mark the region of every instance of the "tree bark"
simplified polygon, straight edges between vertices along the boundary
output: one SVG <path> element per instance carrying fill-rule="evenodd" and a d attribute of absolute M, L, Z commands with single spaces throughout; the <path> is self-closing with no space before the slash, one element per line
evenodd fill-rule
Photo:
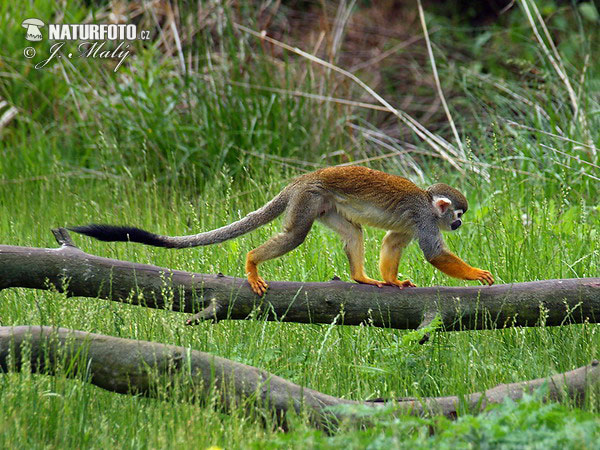
<path fill-rule="evenodd" d="M 106 390 L 126 394 L 142 394 L 161 398 L 174 393 L 160 389 L 161 381 L 167 381 L 166 385 L 179 386 L 178 395 L 189 395 L 190 399 L 206 401 L 215 393 L 225 409 L 239 405 L 247 405 L 248 400 L 256 401 L 258 406 L 273 412 L 277 419 L 285 420 L 286 411 L 308 412 L 311 422 L 317 426 L 326 428 L 344 419 L 368 425 L 370 419 L 349 409 L 330 409 L 336 406 L 366 406 L 375 411 L 390 404 L 383 401 L 356 401 L 338 398 L 297 385 L 263 370 L 199 351 L 176 346 L 114 337 L 74 330 L 44 326 L 18 326 L 14 327 L 0 327 L 0 369 L 5 372 L 22 370 L 24 361 L 33 372 L 55 374 L 59 367 L 70 369 L 60 372 L 70 377 L 83 376 L 90 382 Z M 579 404 L 583 401 L 590 387 L 600 382 L 600 365 L 594 360 L 590 365 L 546 378 L 501 385 L 485 391 L 461 397 L 455 396 L 392 400 L 394 414 L 431 415 L 442 415 L 452 418 L 456 417 L 459 406 L 472 413 L 480 412 L 489 404 L 502 402 L 506 397 L 516 400 L 547 382 L 546 400 L 556 400 L 569 397 Z"/>
<path fill-rule="evenodd" d="M 441 317 L 444 330 L 459 330 L 514 326 L 561 325 L 568 323 L 600 322 L 600 278 L 549 280 L 489 286 L 404 288 L 388 287 L 381 288 L 338 281 L 302 283 L 296 282 L 270 282 L 266 295 L 262 299 L 253 293 L 244 279 L 186 272 L 90 255 L 75 247 L 66 229 L 52 230 L 62 247 L 55 249 L 34 248 L 0 245 L 0 290 L 12 287 L 23 287 L 39 289 L 55 289 L 69 296 L 94 297 L 153 307 L 198 314 L 187 320 L 192 324 L 200 320 L 246 319 L 258 310 L 269 320 L 309 323 L 333 323 L 349 325 L 369 324 L 375 326 L 402 329 L 415 329 L 427 325 L 437 313 Z"/>

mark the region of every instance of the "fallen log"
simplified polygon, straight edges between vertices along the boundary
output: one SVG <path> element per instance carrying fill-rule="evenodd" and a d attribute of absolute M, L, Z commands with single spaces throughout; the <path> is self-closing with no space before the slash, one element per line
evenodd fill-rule
<path fill-rule="evenodd" d="M 226 410 L 237 405 L 247 405 L 246 401 L 257 401 L 257 406 L 273 413 L 276 419 L 285 421 L 287 411 L 306 412 L 314 425 L 326 428 L 343 420 L 368 424 L 365 414 L 357 414 L 350 408 L 331 408 L 341 406 L 352 407 L 363 406 L 378 411 L 391 405 L 394 414 L 429 415 L 443 415 L 450 418 L 456 417 L 458 409 L 472 413 L 480 412 L 489 404 L 502 402 L 506 397 L 515 400 L 547 383 L 544 398 L 548 400 L 572 399 L 576 404 L 581 404 L 589 390 L 600 382 L 600 365 L 594 360 L 590 365 L 546 378 L 501 385 L 485 391 L 464 396 L 430 397 L 403 399 L 388 402 L 374 401 L 356 401 L 334 397 L 290 382 L 266 371 L 203 352 L 173 345 L 120 338 L 74 330 L 44 326 L 18 326 L 14 327 L 0 327 L 0 369 L 5 372 L 21 370 L 25 364 L 32 372 L 55 374 L 59 366 L 63 368 L 62 374 L 71 377 L 84 376 L 86 380 L 106 390 L 124 394 L 141 394 L 162 398 L 170 392 L 156 388 L 162 381 L 190 392 L 177 392 L 195 400 L 206 401 L 216 394 L 221 407 Z"/>
<path fill-rule="evenodd" d="M 65 229 L 52 230 L 61 248 L 50 249 L 0 245 L 0 290 L 12 287 L 54 289 L 71 297 L 93 297 L 157 308 L 197 314 L 187 322 L 194 323 L 200 320 L 247 319 L 261 313 L 269 320 L 309 323 L 365 324 L 401 329 L 415 329 L 425 326 L 438 314 L 445 330 L 481 329 L 514 326 L 558 325 L 600 321 L 600 278 L 547 280 L 491 286 L 406 288 L 402 290 L 392 287 L 379 288 L 334 280 L 327 282 L 270 282 L 266 295 L 260 298 L 252 292 L 244 279 L 186 272 L 90 255 L 77 248 Z"/>

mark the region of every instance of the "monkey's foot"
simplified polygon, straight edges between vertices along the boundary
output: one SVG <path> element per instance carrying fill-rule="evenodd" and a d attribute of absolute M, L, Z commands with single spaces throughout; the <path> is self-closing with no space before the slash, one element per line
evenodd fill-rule
<path fill-rule="evenodd" d="M 383 287 L 385 283 L 365 276 L 361 276 L 363 277 L 353 277 L 354 281 L 358 283 L 363 284 L 373 285 L 379 287 Z"/>
<path fill-rule="evenodd" d="M 256 275 L 252 276 L 253 275 L 248 275 L 248 281 L 253 292 L 254 292 L 260 296 L 264 295 L 268 287 L 268 285 L 261 276 Z"/>
<path fill-rule="evenodd" d="M 417 286 L 410 281 L 409 279 L 401 281 L 399 280 L 395 280 L 387 281 L 384 283 L 385 285 L 396 286 L 400 288 L 401 289 L 407 287 L 415 287 Z"/>

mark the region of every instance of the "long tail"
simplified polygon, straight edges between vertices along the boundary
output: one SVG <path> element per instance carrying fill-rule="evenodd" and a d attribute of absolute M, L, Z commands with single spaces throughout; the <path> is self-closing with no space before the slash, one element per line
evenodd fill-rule
<path fill-rule="evenodd" d="M 159 235 L 134 227 L 99 224 L 93 224 L 67 228 L 70 230 L 79 233 L 104 241 L 115 241 L 136 242 L 148 245 L 171 248 L 184 248 L 214 244 L 238 237 L 270 222 L 282 213 L 287 207 L 289 196 L 285 190 L 262 207 L 236 222 L 214 230 L 193 235 L 179 236 L 169 236 Z"/>

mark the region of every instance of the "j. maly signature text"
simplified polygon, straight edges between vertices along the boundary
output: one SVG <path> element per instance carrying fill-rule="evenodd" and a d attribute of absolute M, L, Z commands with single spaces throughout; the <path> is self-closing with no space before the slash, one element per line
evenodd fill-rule
<path fill-rule="evenodd" d="M 51 61 L 65 56 L 70 59 L 75 58 L 112 59 L 119 60 L 113 71 L 116 72 L 130 54 L 131 53 L 128 49 L 130 45 L 121 42 L 113 49 L 105 48 L 107 42 L 92 42 L 86 41 L 79 44 L 77 48 L 78 53 L 75 54 L 71 52 L 65 54 L 62 52 L 65 42 L 57 42 L 50 47 L 50 56 L 46 59 L 41 61 L 35 65 L 35 69 L 40 69 L 48 65 Z"/>

